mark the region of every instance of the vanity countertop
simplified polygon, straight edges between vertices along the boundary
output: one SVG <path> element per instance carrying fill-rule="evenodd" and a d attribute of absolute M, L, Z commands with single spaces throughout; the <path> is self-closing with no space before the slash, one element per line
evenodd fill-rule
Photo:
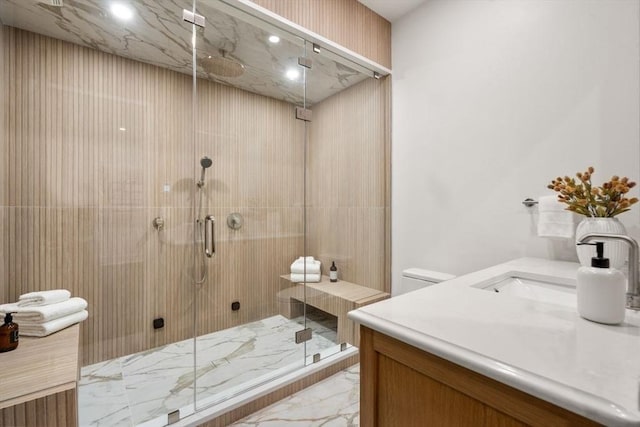
<path fill-rule="evenodd" d="M 598 324 L 581 318 L 574 307 L 537 301 L 487 291 L 470 286 L 497 276 L 514 271 L 557 277 L 568 282 L 574 281 L 579 264 L 531 258 L 521 258 L 426 288 L 364 307 L 349 313 L 351 319 L 365 326 L 448 360 L 605 425 L 640 426 L 640 314 L 627 310 L 625 322 L 617 326 Z"/>

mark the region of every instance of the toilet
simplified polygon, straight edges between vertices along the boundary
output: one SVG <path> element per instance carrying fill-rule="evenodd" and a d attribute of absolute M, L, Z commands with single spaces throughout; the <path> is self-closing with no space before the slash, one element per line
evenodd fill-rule
<path fill-rule="evenodd" d="M 450 274 L 421 269 L 419 268 L 410 268 L 402 271 L 402 278 L 399 284 L 392 289 L 392 297 L 393 297 L 407 293 L 448 280 L 455 278 L 456 276 Z"/>

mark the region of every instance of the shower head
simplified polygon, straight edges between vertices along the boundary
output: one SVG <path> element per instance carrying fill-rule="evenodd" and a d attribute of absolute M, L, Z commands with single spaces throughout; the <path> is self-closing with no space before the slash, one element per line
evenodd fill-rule
<path fill-rule="evenodd" d="M 207 74 L 220 77 L 229 77 L 233 78 L 241 76 L 245 72 L 245 68 L 243 64 L 228 55 L 227 51 L 220 48 L 217 55 L 206 54 L 198 59 L 198 63 L 202 70 L 206 72 Z"/>
<path fill-rule="evenodd" d="M 213 161 L 209 158 L 206 156 L 204 156 L 200 161 L 200 163 L 203 169 L 207 169 L 208 168 L 212 165 Z"/>
<path fill-rule="evenodd" d="M 200 164 L 202 168 L 200 180 L 196 183 L 199 188 L 202 188 L 205 184 L 204 180 L 205 176 L 206 169 L 212 166 L 213 162 L 209 157 L 205 156 L 200 159 Z"/>

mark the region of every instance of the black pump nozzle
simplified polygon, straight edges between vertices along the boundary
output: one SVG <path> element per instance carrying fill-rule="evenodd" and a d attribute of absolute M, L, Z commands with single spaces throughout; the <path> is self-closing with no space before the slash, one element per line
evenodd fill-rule
<path fill-rule="evenodd" d="M 603 258 L 604 252 L 604 242 L 598 241 L 594 243 L 596 244 L 597 259 L 598 258 Z"/>
<path fill-rule="evenodd" d="M 609 268 L 610 263 L 608 258 L 604 258 L 604 242 L 600 241 L 598 241 L 591 243 L 577 243 L 577 245 L 587 245 L 596 246 L 596 250 L 597 256 L 591 258 L 591 266 L 598 268 Z"/>
<path fill-rule="evenodd" d="M 4 323 L 7 324 L 11 323 L 13 322 L 13 318 L 12 314 L 15 314 L 12 312 L 9 312 L 5 313 Z"/>

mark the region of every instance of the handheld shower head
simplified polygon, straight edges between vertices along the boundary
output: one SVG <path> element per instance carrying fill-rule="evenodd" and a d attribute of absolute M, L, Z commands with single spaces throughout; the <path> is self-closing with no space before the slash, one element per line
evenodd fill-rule
<path fill-rule="evenodd" d="M 212 166 L 213 162 L 209 157 L 205 156 L 200 159 L 200 164 L 202 168 L 200 180 L 197 182 L 197 186 L 201 188 L 205 185 L 204 181 L 206 169 L 207 169 Z"/>
<path fill-rule="evenodd" d="M 200 163 L 203 169 L 207 169 L 208 168 L 212 165 L 213 161 L 209 158 L 206 156 L 204 156 L 200 161 Z"/>

